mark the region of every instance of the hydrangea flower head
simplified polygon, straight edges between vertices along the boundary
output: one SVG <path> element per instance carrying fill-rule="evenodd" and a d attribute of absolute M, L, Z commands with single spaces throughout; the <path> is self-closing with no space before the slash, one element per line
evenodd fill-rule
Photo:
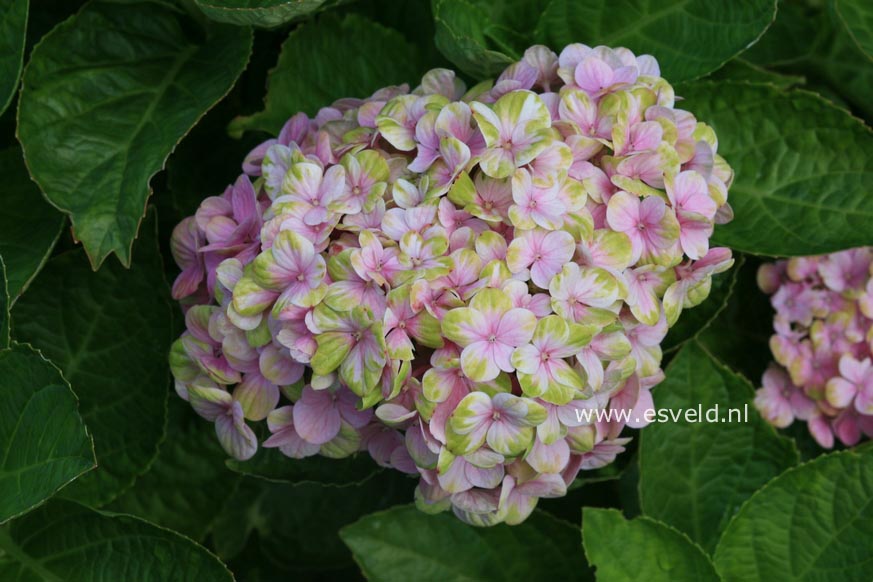
<path fill-rule="evenodd" d="M 873 436 L 873 292 L 873 249 L 859 248 L 816 257 L 800 257 L 761 265 L 758 274 L 758 286 L 770 296 L 775 311 L 774 330 L 770 345 L 775 361 L 766 372 L 755 399 L 757 409 L 774 426 L 785 428 L 796 420 L 805 421 L 813 437 L 823 448 L 832 448 L 837 440 L 850 447 L 864 436 Z"/>
<path fill-rule="evenodd" d="M 541 498 L 563 496 L 578 473 L 611 464 L 629 441 L 622 422 L 582 422 L 579 410 L 643 409 L 652 405 L 650 390 L 662 379 L 660 342 L 682 311 L 705 300 L 713 275 L 732 266 L 730 250 L 708 247 L 714 225 L 732 215 L 726 199 L 732 176 L 711 130 L 677 105 L 653 58 L 617 49 L 576 44 L 557 54 L 543 46 L 532 47 L 496 80 L 467 91 L 451 70 L 427 72 L 418 88 L 388 87 L 365 99 L 343 99 L 309 117 L 301 113 L 291 117 L 278 136 L 256 147 L 243 162 L 242 175 L 223 195 L 209 198 L 173 231 L 172 250 L 181 271 L 172 292 L 185 308 L 187 329 L 173 345 L 170 358 L 178 394 L 215 427 L 224 450 L 241 461 L 272 448 L 293 460 L 316 455 L 338 458 L 359 454 L 418 479 L 416 502 L 425 512 L 449 509 L 470 524 L 521 523 Z M 831 389 L 839 400 L 867 393 L 869 360 L 845 362 L 847 377 Z M 859 278 L 854 269 L 837 262 L 825 275 L 836 285 L 850 286 Z M 261 442 L 250 424 L 263 421 L 270 436 Z M 812 313 L 821 306 L 814 302 L 794 308 Z"/>

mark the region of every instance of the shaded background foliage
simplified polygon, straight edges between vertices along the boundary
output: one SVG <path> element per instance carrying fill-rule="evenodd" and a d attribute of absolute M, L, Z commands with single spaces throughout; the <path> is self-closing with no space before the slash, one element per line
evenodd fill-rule
<path fill-rule="evenodd" d="M 534 42 L 558 49 L 571 42 L 620 46 L 655 55 L 689 109 L 716 129 L 720 151 L 738 172 L 730 196 L 737 218 L 715 236 L 740 258 L 733 269 L 716 279 L 709 302 L 685 313 L 665 341 L 667 379 L 654 393 L 657 407 L 744 407 L 768 361 L 772 310 L 754 283 L 757 266 L 767 257 L 805 255 L 873 244 L 873 133 L 873 5 L 863 0 L 669 0 L 90 0 L 6 0 L 0 4 L 0 168 L 4 176 L 0 217 L 0 452 L 0 578 L 314 580 L 431 580 L 590 579 L 610 580 L 863 580 L 873 555 L 873 449 L 869 446 L 823 455 L 800 430 L 779 434 L 753 414 L 747 424 L 661 424 L 645 429 L 615 466 L 582 474 L 564 499 L 544 500 L 531 518 L 521 526 L 473 529 L 447 516 L 427 516 L 410 507 L 413 481 L 359 460 L 309 459 L 304 463 L 261 456 L 248 463 L 228 463 L 211 430 L 172 394 L 165 351 L 182 322 L 170 300 L 167 282 L 177 274 L 167 247 L 171 227 L 236 178 L 243 155 L 299 110 L 311 114 L 337 97 L 362 96 L 390 83 L 412 83 L 433 66 L 457 68 L 470 85 L 498 73 Z"/>

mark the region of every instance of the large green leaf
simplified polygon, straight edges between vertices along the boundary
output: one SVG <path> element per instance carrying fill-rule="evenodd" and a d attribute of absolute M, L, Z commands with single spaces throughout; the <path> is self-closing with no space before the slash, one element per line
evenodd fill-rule
<path fill-rule="evenodd" d="M 250 29 L 214 24 L 203 33 L 170 3 L 145 1 L 117 2 L 94 0 L 46 36 L 33 52 L 25 71 L 20 101 L 18 131 L 30 172 L 52 203 L 71 216 L 75 236 L 83 244 L 95 269 L 113 251 L 126 266 L 130 263 L 130 252 L 150 194 L 149 179 L 160 170 L 173 148 L 204 113 L 227 93 L 247 63 L 251 47 Z"/>
<path fill-rule="evenodd" d="M 598 582 L 626 582 L 630 580 L 645 580 L 649 582 L 672 582 L 677 581 L 718 582 L 719 578 L 708 556 L 684 534 L 659 521 L 646 517 L 640 517 L 627 521 L 619 510 L 611 509 L 601 509 L 585 507 L 582 519 L 583 543 L 588 560 L 595 569 Z"/>
<path fill-rule="evenodd" d="M 369 478 L 382 470 L 367 454 L 359 454 L 343 459 L 332 459 L 320 456 L 309 457 L 304 459 L 291 459 L 281 453 L 278 449 L 260 447 L 255 456 L 247 462 L 229 458 L 226 463 L 230 469 L 242 474 L 280 483 L 313 483 L 342 486 L 357 483 Z"/>
<path fill-rule="evenodd" d="M 708 0 L 597 0 L 582 3 L 572 0 L 552 0 L 537 25 L 536 40 L 558 50 L 570 43 L 579 42 L 591 45 L 624 46 L 636 52 L 652 54 L 658 59 L 663 76 L 670 82 L 689 80 L 712 72 L 754 43 L 764 32 L 773 20 L 776 13 L 776 0 L 733 0 L 727 3 Z"/>
<path fill-rule="evenodd" d="M 348 14 L 341 20 L 334 15 L 328 14 L 293 30 L 283 45 L 276 67 L 271 71 L 264 110 L 247 117 L 236 118 L 230 127 L 231 133 L 237 135 L 246 130 L 260 130 L 276 134 L 288 118 L 301 111 L 311 115 L 339 98 L 350 97 L 362 98 L 387 85 L 406 83 L 416 84 L 423 71 L 419 68 L 417 51 L 397 32 L 384 27 L 356 14 Z"/>
<path fill-rule="evenodd" d="M 228 582 L 233 580 L 232 575 L 214 555 L 184 536 L 134 517 L 95 511 L 72 502 L 55 501 L 0 529 L 0 580 L 41 580 L 66 582 L 162 580 Z"/>
<path fill-rule="evenodd" d="M 197 6 L 210 18 L 217 21 L 240 25 L 252 25 L 262 27 L 274 27 L 306 16 L 317 11 L 327 0 L 196 0 Z"/>
<path fill-rule="evenodd" d="M 10 298 L 8 290 L 8 284 L 5 263 L 1 254 L 0 256 L 0 349 L 9 347 L 11 341 L 10 318 Z"/>
<path fill-rule="evenodd" d="M 873 101 L 869 97 L 870 93 L 869 89 L 873 84 L 873 68 L 844 30 L 834 31 L 826 46 L 801 65 L 796 65 L 797 70 L 805 70 L 809 74 L 813 74 L 841 97 L 850 103 L 853 109 L 865 118 L 868 124 L 873 123 Z"/>
<path fill-rule="evenodd" d="M 821 4 L 808 2 L 804 0 L 783 0 L 779 5 L 775 21 L 759 41 L 743 54 L 743 58 L 760 65 L 769 67 L 788 64 L 802 60 L 821 49 L 827 35 L 827 26 L 822 26 L 823 10 Z"/>
<path fill-rule="evenodd" d="M 788 580 L 826 582 L 869 581 L 873 564 L 873 450 L 868 446 L 861 449 L 830 454 L 785 472 L 750 498 L 730 523 L 717 547 L 714 557 L 716 568 L 726 582 Z"/>
<path fill-rule="evenodd" d="M 873 198 L 868 193 L 869 184 L 873 181 L 873 131 L 848 113 L 814 94 L 804 91 L 784 91 L 770 85 L 707 81 L 684 85 L 678 91 L 685 99 L 682 106 L 713 127 L 719 137 L 719 151 L 734 169 L 736 174 L 729 200 L 735 212 L 735 220 L 717 230 L 712 242 L 755 254 L 796 256 L 823 253 L 873 243 Z"/>
<path fill-rule="evenodd" d="M 498 42 L 499 37 L 513 34 L 512 29 L 502 25 L 498 19 L 499 13 L 494 8 L 507 2 L 497 2 L 493 4 L 463 0 L 433 0 L 432 4 L 435 24 L 435 43 L 444 56 L 457 66 L 460 70 L 477 80 L 498 75 L 504 69 L 520 56 L 517 48 Z M 509 2 L 516 6 L 525 4 L 517 2 Z M 530 27 L 532 21 L 527 21 Z"/>
<path fill-rule="evenodd" d="M 12 99 L 18 84 L 22 66 L 25 44 L 29 4 L 29 0 L 6 0 L 0 7 L 0 115 L 5 111 Z"/>
<path fill-rule="evenodd" d="M 804 76 L 778 73 L 767 69 L 742 58 L 735 58 L 707 77 L 714 80 L 743 81 L 772 84 L 782 89 L 788 89 L 805 84 Z"/>
<path fill-rule="evenodd" d="M 867 0 L 836 0 L 835 5 L 839 14 L 852 37 L 860 49 L 866 54 L 868 58 L 873 59 L 873 5 Z"/>
<path fill-rule="evenodd" d="M 213 426 L 204 422 L 191 411 L 189 406 L 179 398 L 170 397 L 167 435 L 155 460 L 146 474 L 138 478 L 133 486 L 105 508 L 109 510 L 131 514 L 184 534 L 197 541 L 202 541 L 214 520 L 219 517 L 221 507 L 235 491 L 241 476 L 226 469 L 223 462 L 226 456 L 218 442 Z"/>
<path fill-rule="evenodd" d="M 338 535 L 339 529 L 372 512 L 411 501 L 416 481 L 396 471 L 386 471 L 365 482 L 345 488 L 327 487 L 314 483 L 296 485 L 272 483 L 247 478 L 243 480 L 238 490 L 226 503 L 213 527 L 212 538 L 219 556 L 225 559 L 238 557 L 245 547 L 257 538 L 261 553 L 271 562 L 287 572 L 309 573 L 310 577 L 316 572 L 331 573 L 354 568 L 353 556 Z"/>
<path fill-rule="evenodd" d="M 781 71 L 805 76 L 815 84 L 816 91 L 823 87 L 836 93 L 865 115 L 868 122 L 873 121 L 873 102 L 870 98 L 870 88 L 873 83 L 873 67 L 852 38 L 833 6 L 833 2 L 819 3 L 791 0 L 780 3 L 779 12 L 775 24 L 755 46 L 744 56 L 758 64 L 777 68 Z"/>
<path fill-rule="evenodd" d="M 713 277 L 710 293 L 706 300 L 699 305 L 683 311 L 678 321 L 669 331 L 662 343 L 662 349 L 666 351 L 677 348 L 685 342 L 696 337 L 710 326 L 727 305 L 733 293 L 737 275 L 744 261 L 744 257 L 740 256 L 735 259 L 735 264 L 729 271 Z"/>
<path fill-rule="evenodd" d="M 15 147 L 0 151 L 0 173 L 4 178 L 2 209 L 0 213 L 0 251 L 7 265 L 7 275 L 10 299 L 14 301 L 27 287 L 47 259 L 60 234 L 65 218 L 45 201 L 39 189 L 31 179 L 23 162 L 21 149 Z"/>
<path fill-rule="evenodd" d="M 58 369 L 29 346 L 17 345 L 0 352 L 0 448 L 3 453 L 0 459 L 0 524 L 22 514 L 45 501 L 61 488 L 95 466 L 93 444 L 78 412 L 76 398 Z"/>
<path fill-rule="evenodd" d="M 349 5 L 349 10 L 357 12 L 382 25 L 399 32 L 412 44 L 418 48 L 424 70 L 439 67 L 452 68 L 452 66 L 440 52 L 434 41 L 435 31 L 435 25 L 431 0 L 408 0 L 400 3 L 395 0 L 356 0 Z"/>
<path fill-rule="evenodd" d="M 83 252 L 79 250 L 58 255 L 49 261 L 26 295 L 22 296 L 12 312 L 16 338 L 33 343 L 61 368 L 81 401 L 82 414 L 94 438 L 99 468 L 65 490 L 64 495 L 95 506 L 106 503 L 132 484 L 136 476 L 143 473 L 154 458 L 164 433 L 169 377 L 167 358 L 172 332 L 172 310 L 155 237 L 155 218 L 152 212 L 135 247 L 133 266 L 129 270 L 116 263 L 109 264 L 96 273 L 90 270 Z"/>
<path fill-rule="evenodd" d="M 639 491 L 643 513 L 679 529 L 709 552 L 714 548 L 720 532 L 740 505 L 763 484 L 798 461 L 797 451 L 790 440 L 780 436 L 759 415 L 752 404 L 753 390 L 746 380 L 726 368 L 704 351 L 697 342 L 691 341 L 682 348 L 666 370 L 666 380 L 653 391 L 656 410 L 682 415 L 680 419 L 654 423 L 641 432 Z M 704 414 L 718 405 L 718 413 L 709 413 L 717 422 L 705 418 L 691 423 L 684 413 L 689 409 L 702 410 Z"/>
<path fill-rule="evenodd" d="M 592 579 L 579 544 L 579 529 L 542 511 L 536 511 L 522 524 L 515 526 L 500 525 L 484 528 L 470 527 L 450 514 L 427 515 L 408 505 L 372 514 L 340 530 L 340 536 L 351 549 L 364 574 L 368 579 L 381 581 L 434 580 L 470 581 L 537 580 L 575 580 Z"/>

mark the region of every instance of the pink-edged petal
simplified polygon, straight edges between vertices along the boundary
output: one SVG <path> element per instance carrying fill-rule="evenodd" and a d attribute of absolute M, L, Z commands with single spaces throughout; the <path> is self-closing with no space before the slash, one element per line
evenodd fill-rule
<path fill-rule="evenodd" d="M 194 386 L 192 385 L 187 388 L 189 402 L 196 413 L 205 419 L 210 421 L 214 421 L 218 418 L 226 414 L 232 405 L 232 396 L 224 389 Z"/>
<path fill-rule="evenodd" d="M 495 359 L 494 349 L 494 344 L 486 340 L 477 341 L 465 347 L 461 354 L 461 367 L 465 375 L 472 380 L 481 382 L 493 380 L 499 375 L 501 369 Z"/>
<path fill-rule="evenodd" d="M 241 404 L 246 419 L 256 421 L 263 420 L 276 406 L 279 400 L 279 391 L 278 387 L 265 378 L 259 373 L 250 373 L 245 375 L 242 382 L 235 387 L 233 394 L 233 399 Z"/>
<path fill-rule="evenodd" d="M 237 460 L 244 461 L 254 456 L 257 451 L 257 439 L 251 428 L 246 424 L 243 416 L 242 407 L 239 402 L 233 402 L 229 413 L 219 416 L 215 422 L 215 428 L 218 439 L 225 452 Z"/>
<path fill-rule="evenodd" d="M 567 443 L 563 438 L 548 445 L 536 440 L 533 447 L 525 459 L 535 470 L 541 473 L 549 473 L 556 474 L 562 472 L 569 462 L 570 454 L 570 450 Z"/>
<path fill-rule="evenodd" d="M 341 426 L 341 417 L 334 400 L 335 396 L 328 390 L 321 390 L 317 391 L 307 386 L 303 390 L 300 398 L 294 406 L 293 413 L 294 424 L 299 434 L 307 441 L 314 444 L 323 444 L 328 442 L 339 434 Z"/>

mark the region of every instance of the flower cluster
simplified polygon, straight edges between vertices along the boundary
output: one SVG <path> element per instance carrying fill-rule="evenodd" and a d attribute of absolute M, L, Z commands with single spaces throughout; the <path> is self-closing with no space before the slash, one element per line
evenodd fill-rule
<path fill-rule="evenodd" d="M 771 296 L 771 303 L 775 310 L 774 325 L 775 333 L 770 340 L 770 347 L 776 361 L 765 372 L 755 399 L 756 407 L 769 422 L 781 429 L 791 425 L 795 419 L 806 421 L 810 433 L 823 448 L 833 448 L 836 438 L 848 447 L 857 444 L 863 435 L 873 436 L 873 289 L 873 248 L 858 248 L 823 256 L 794 258 L 761 265 L 758 274 L 758 287 Z"/>
<path fill-rule="evenodd" d="M 562 496 L 578 472 L 610 464 L 626 445 L 622 421 L 594 422 L 581 411 L 651 407 L 650 389 L 662 379 L 660 343 L 683 309 L 695 306 L 708 296 L 712 275 L 732 266 L 730 250 L 708 247 L 714 225 L 732 218 L 726 195 L 733 173 L 718 153 L 714 130 L 675 106 L 674 93 L 651 56 L 636 57 L 628 50 L 575 44 L 558 55 L 542 45 L 531 48 L 496 80 L 467 90 L 451 70 L 430 70 L 416 89 L 388 87 L 363 100 L 341 99 L 312 118 L 300 113 L 289 120 L 277 138 L 262 143 L 245 158 L 242 176 L 220 196 L 208 198 L 173 231 L 172 250 L 182 271 L 172 290 L 186 309 L 187 330 L 172 348 L 171 361 L 178 393 L 214 425 L 225 451 L 241 460 L 254 456 L 260 444 L 248 422 L 265 420 L 271 435 L 262 444 L 297 459 L 317 454 L 337 459 L 365 451 L 379 464 L 420 477 L 415 500 L 426 512 L 451 508 L 462 520 L 479 525 L 522 522 L 542 497 Z"/>

